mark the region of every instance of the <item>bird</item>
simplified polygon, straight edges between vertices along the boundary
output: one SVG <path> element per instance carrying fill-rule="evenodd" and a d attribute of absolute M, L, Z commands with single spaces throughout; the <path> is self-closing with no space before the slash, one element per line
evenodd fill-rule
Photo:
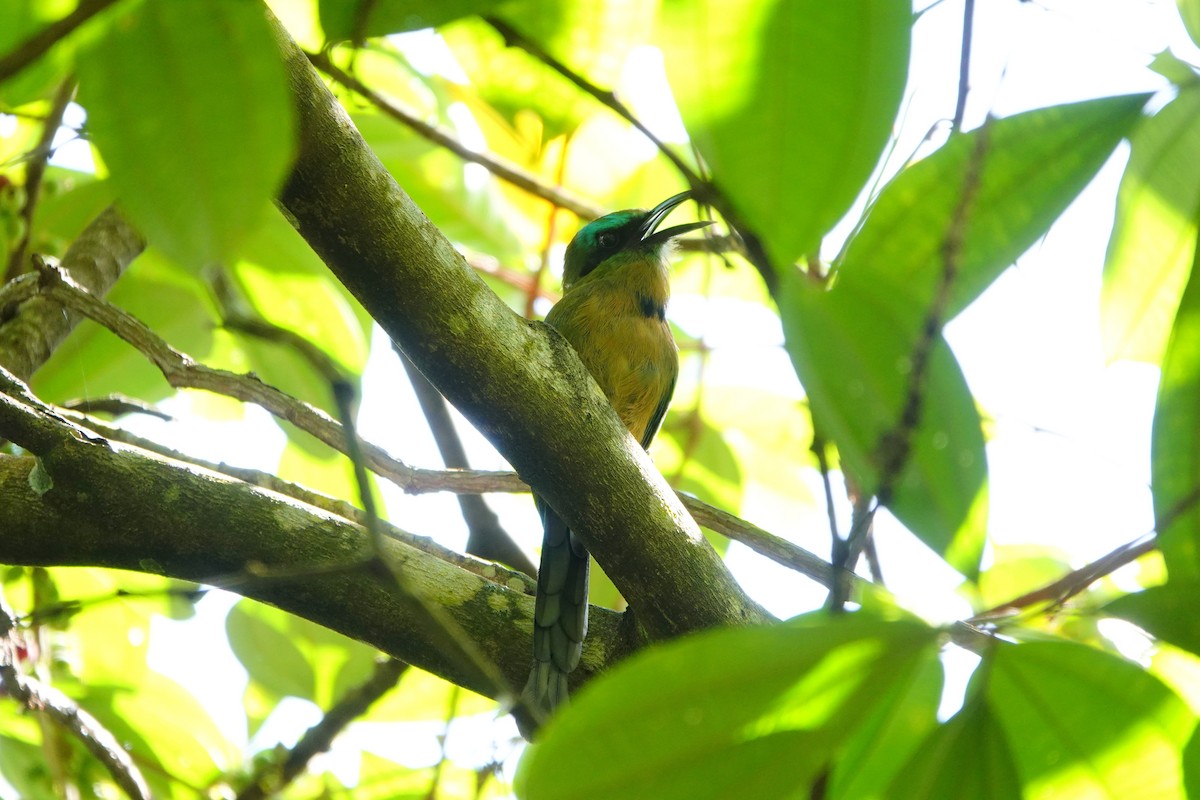
<path fill-rule="evenodd" d="M 650 210 L 634 209 L 612 212 L 583 226 L 567 246 L 564 258 L 562 298 L 552 308 L 544 320 L 570 343 L 633 437 L 647 450 L 660 427 L 672 397 L 679 369 L 677 347 L 665 315 L 670 292 L 668 268 L 669 243 L 676 237 L 709 225 L 709 221 L 692 222 L 658 230 L 664 218 L 692 195 L 688 190 L 668 198 Z M 535 602 L 532 669 L 523 693 L 524 702 L 543 719 L 568 702 L 568 675 L 578 666 L 587 629 L 589 562 L 587 549 L 551 506 L 535 494 L 535 503 L 541 517 L 543 536 Z"/>

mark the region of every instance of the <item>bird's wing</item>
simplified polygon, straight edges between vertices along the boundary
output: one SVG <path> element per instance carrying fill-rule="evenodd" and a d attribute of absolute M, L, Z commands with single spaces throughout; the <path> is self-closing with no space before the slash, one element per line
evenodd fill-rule
<path fill-rule="evenodd" d="M 648 450 L 651 443 L 660 428 L 672 399 L 677 377 L 677 366 L 676 372 L 671 375 L 669 384 L 653 414 L 641 438 L 641 444 L 643 448 Z"/>

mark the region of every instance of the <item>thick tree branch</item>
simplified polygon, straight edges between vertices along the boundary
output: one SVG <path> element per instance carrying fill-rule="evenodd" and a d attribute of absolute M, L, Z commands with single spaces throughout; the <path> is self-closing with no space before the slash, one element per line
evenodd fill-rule
<path fill-rule="evenodd" d="M 545 326 L 519 318 L 479 278 L 383 168 L 291 38 L 277 25 L 276 30 L 299 110 L 300 153 L 280 199 L 297 230 L 438 390 L 484 433 L 515 468 L 578 531 L 635 610 L 640 624 L 656 639 L 716 626 L 766 621 L 770 617 L 745 595 L 645 454 L 628 433 L 569 345 Z"/>
<path fill-rule="evenodd" d="M 255 564 L 264 572 L 334 567 L 356 563 L 368 548 L 363 527 L 269 491 L 104 440 L 62 418 L 31 395 L 11 374 L 0 368 L 0 433 L 34 454 L 0 458 L 0 564 L 94 566 L 141 571 L 217 585 L 321 624 L 479 693 L 492 696 L 491 688 L 473 668 L 447 659 L 424 622 L 375 571 L 332 570 L 295 580 L 252 577 L 245 568 Z M 385 537 L 382 554 L 427 600 L 440 605 L 514 686 L 527 676 L 533 601 L 527 594 L 488 580 L 398 540 Z M 593 625 L 581 667 L 581 681 L 631 649 L 636 641 L 618 613 L 593 607 Z"/>

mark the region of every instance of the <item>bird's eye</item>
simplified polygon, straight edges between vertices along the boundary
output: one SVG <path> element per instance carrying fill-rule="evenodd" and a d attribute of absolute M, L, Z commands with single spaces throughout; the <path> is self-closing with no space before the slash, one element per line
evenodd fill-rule
<path fill-rule="evenodd" d="M 606 249 L 614 247 L 617 242 L 617 238 L 615 234 L 611 232 L 604 232 L 599 234 L 597 241 L 600 247 Z"/>

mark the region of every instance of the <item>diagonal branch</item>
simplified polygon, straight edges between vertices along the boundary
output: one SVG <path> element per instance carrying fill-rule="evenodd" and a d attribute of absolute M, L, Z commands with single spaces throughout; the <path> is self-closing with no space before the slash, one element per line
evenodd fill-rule
<path fill-rule="evenodd" d="M 928 308 L 911 355 L 902 410 L 895 424 L 879 438 L 874 455 L 880 474 L 876 495 L 880 504 L 887 505 L 911 453 L 913 438 L 920 424 L 925 398 L 925 381 L 932 355 L 942 333 L 953 288 L 958 276 L 959 260 L 970 214 L 978 192 L 989 141 L 987 121 L 978 130 L 966 166 L 960 193 L 940 248 L 942 268 L 934 296 Z M 875 507 L 868 508 L 868 497 L 855 507 L 859 514 L 840 553 L 839 564 L 851 573 L 867 543 L 869 527 L 874 518 Z M 831 605 L 837 609 L 845 599 L 845 592 L 836 592 L 831 598 Z"/>
<path fill-rule="evenodd" d="M 546 326 L 519 318 L 479 277 L 403 191 L 368 147 L 285 29 L 274 26 L 296 101 L 300 126 L 299 154 L 279 200 L 295 227 L 324 262 L 438 390 L 481 431 L 584 540 L 637 613 L 639 622 L 652 638 L 666 638 L 719 625 L 758 623 L 770 617 L 743 592 L 648 458 L 627 431 L 568 343 Z"/>

